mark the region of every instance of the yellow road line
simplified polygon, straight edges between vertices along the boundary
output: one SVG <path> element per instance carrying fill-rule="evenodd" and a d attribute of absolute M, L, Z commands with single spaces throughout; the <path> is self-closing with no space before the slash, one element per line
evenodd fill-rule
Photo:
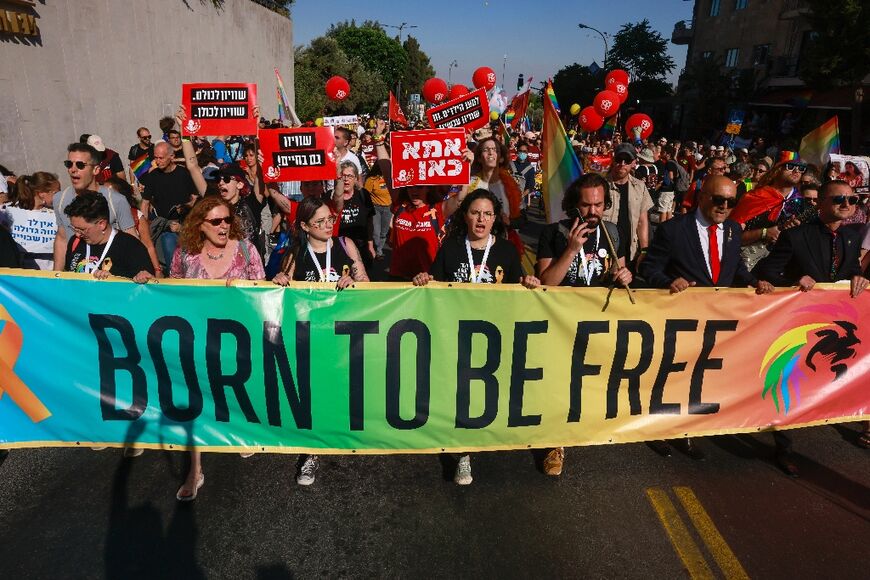
<path fill-rule="evenodd" d="M 656 488 L 650 488 L 645 491 L 649 500 L 656 512 L 675 550 L 685 566 L 691 578 L 696 579 L 710 579 L 715 578 L 700 550 L 683 521 L 678 514 L 675 506 L 663 490 Z"/>
<path fill-rule="evenodd" d="M 675 487 L 674 491 L 683 507 L 727 580 L 748 580 L 748 575 L 726 542 L 692 490 L 687 487 Z"/>

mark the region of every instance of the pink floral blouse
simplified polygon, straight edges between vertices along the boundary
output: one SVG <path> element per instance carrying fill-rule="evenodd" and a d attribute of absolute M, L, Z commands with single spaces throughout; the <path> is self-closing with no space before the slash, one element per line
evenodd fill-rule
<path fill-rule="evenodd" d="M 263 264 L 257 249 L 247 240 L 240 240 L 235 257 L 226 272 L 217 279 L 230 279 L 263 280 L 265 276 Z M 200 255 L 192 255 L 186 252 L 179 246 L 174 253 L 170 269 L 170 278 L 203 279 L 212 279 L 200 260 Z"/>

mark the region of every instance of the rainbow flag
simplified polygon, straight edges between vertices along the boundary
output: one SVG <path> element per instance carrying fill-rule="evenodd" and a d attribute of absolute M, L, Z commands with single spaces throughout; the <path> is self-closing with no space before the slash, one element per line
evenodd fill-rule
<path fill-rule="evenodd" d="M 145 153 L 130 162 L 130 167 L 134 174 L 137 180 L 141 180 L 141 177 L 147 173 L 151 169 L 152 161 L 148 153 Z"/>
<path fill-rule="evenodd" d="M 274 71 L 276 75 L 277 85 L 278 113 L 281 123 L 287 126 L 300 126 L 301 123 L 291 105 L 278 70 L 276 67 Z"/>
<path fill-rule="evenodd" d="M 801 141 L 799 151 L 801 159 L 807 163 L 814 164 L 821 168 L 825 164 L 829 162 L 831 153 L 840 154 L 840 145 L 838 125 L 838 117 L 834 116 L 819 127 L 804 136 Z"/>
<path fill-rule="evenodd" d="M 505 123 L 501 120 L 499 121 L 500 127 L 500 131 L 502 138 L 503 144 L 504 142 L 505 147 L 510 148 L 511 138 L 510 133 Z"/>
<path fill-rule="evenodd" d="M 582 167 L 574 152 L 558 113 L 558 105 L 550 82 L 548 81 L 546 91 L 548 98 L 543 100 L 543 111 L 542 152 L 541 158 L 543 174 L 543 193 L 544 207 L 548 222 L 556 221 L 565 217 L 561 205 L 565 190 L 574 181 L 582 175 Z"/>
<path fill-rule="evenodd" d="M 605 123 L 600 130 L 599 136 L 606 139 L 611 139 L 616 129 L 617 120 L 617 116 L 615 115 L 605 120 Z"/>
<path fill-rule="evenodd" d="M 556 98 L 554 90 L 553 90 L 551 82 L 548 82 L 546 89 L 546 93 L 549 98 L 549 100 L 553 106 L 557 115 L 560 115 L 561 111 Z"/>

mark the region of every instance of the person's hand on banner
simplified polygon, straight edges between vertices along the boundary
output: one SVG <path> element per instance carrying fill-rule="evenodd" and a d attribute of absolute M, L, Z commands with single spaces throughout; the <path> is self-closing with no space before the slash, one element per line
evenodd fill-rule
<path fill-rule="evenodd" d="M 756 286 L 756 294 L 760 295 L 767 294 L 771 293 L 775 291 L 775 287 L 770 282 L 764 281 L 759 280 Z"/>
<path fill-rule="evenodd" d="M 801 277 L 798 282 L 798 286 L 801 292 L 807 292 L 813 289 L 816 283 L 814 279 L 809 276 L 805 275 L 806 276 Z"/>
<path fill-rule="evenodd" d="M 341 276 L 336 285 L 336 290 L 340 291 L 349 287 L 353 285 L 355 281 L 350 275 L 345 274 Z"/>
<path fill-rule="evenodd" d="M 260 117 L 260 109 L 259 105 L 254 105 L 252 109 L 252 113 L 253 117 L 259 121 Z"/>
<path fill-rule="evenodd" d="M 387 122 L 382 119 L 377 119 L 375 123 L 375 127 L 374 138 L 385 134 L 387 129 Z"/>
<path fill-rule="evenodd" d="M 138 284 L 146 284 L 148 282 L 156 277 L 149 272 L 145 270 L 141 271 L 132 278 L 133 281 Z"/>
<path fill-rule="evenodd" d="M 611 271 L 613 282 L 621 286 L 628 286 L 632 281 L 632 276 L 631 272 L 627 267 L 623 266 L 618 266 Z"/>
<path fill-rule="evenodd" d="M 463 160 L 470 164 L 473 163 L 474 159 L 474 154 L 467 146 L 462 152 Z"/>
<path fill-rule="evenodd" d="M 104 280 L 110 277 L 110 272 L 106 270 L 98 269 L 93 272 L 93 277 L 98 280 Z"/>
<path fill-rule="evenodd" d="M 423 272 L 414 276 L 412 280 L 414 286 L 424 286 L 434 279 L 429 273 Z"/>
<path fill-rule="evenodd" d="M 671 294 L 674 294 L 682 292 L 690 287 L 694 287 L 696 284 L 694 281 L 690 282 L 681 277 L 678 277 L 670 284 L 669 289 Z"/>
<path fill-rule="evenodd" d="M 854 298 L 860 294 L 867 288 L 869 280 L 860 275 L 858 276 L 853 276 L 851 280 L 851 296 Z"/>
<path fill-rule="evenodd" d="M 524 287 L 532 290 L 540 287 L 541 283 L 539 279 L 532 275 L 526 276 L 520 276 L 520 284 Z"/>

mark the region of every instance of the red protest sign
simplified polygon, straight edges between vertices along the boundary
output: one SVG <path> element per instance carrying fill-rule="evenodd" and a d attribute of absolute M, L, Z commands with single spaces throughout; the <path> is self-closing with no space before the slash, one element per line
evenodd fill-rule
<path fill-rule="evenodd" d="M 489 105 L 485 90 L 479 89 L 431 109 L 427 111 L 431 128 L 445 129 L 450 128 L 463 127 L 467 130 L 472 131 L 485 126 L 489 121 Z"/>
<path fill-rule="evenodd" d="M 259 131 L 259 140 L 264 159 L 263 164 L 263 177 L 266 182 L 325 180 L 334 180 L 338 172 L 334 152 L 334 136 L 331 128 L 323 127 L 311 127 L 309 128 L 277 129 L 265 129 Z"/>
<path fill-rule="evenodd" d="M 419 131 L 394 131 L 390 133 L 390 141 L 392 156 L 392 173 L 393 187 L 407 187 L 417 185 L 464 185 L 470 183 L 470 164 L 463 159 L 462 152 L 466 147 L 464 129 L 432 129 Z"/>
<path fill-rule="evenodd" d="M 182 85 L 182 103 L 186 109 L 188 118 L 181 128 L 183 135 L 203 135 L 207 136 L 224 135 L 255 135 L 259 126 L 253 110 L 256 103 L 256 84 L 234 83 L 195 83 Z"/>

